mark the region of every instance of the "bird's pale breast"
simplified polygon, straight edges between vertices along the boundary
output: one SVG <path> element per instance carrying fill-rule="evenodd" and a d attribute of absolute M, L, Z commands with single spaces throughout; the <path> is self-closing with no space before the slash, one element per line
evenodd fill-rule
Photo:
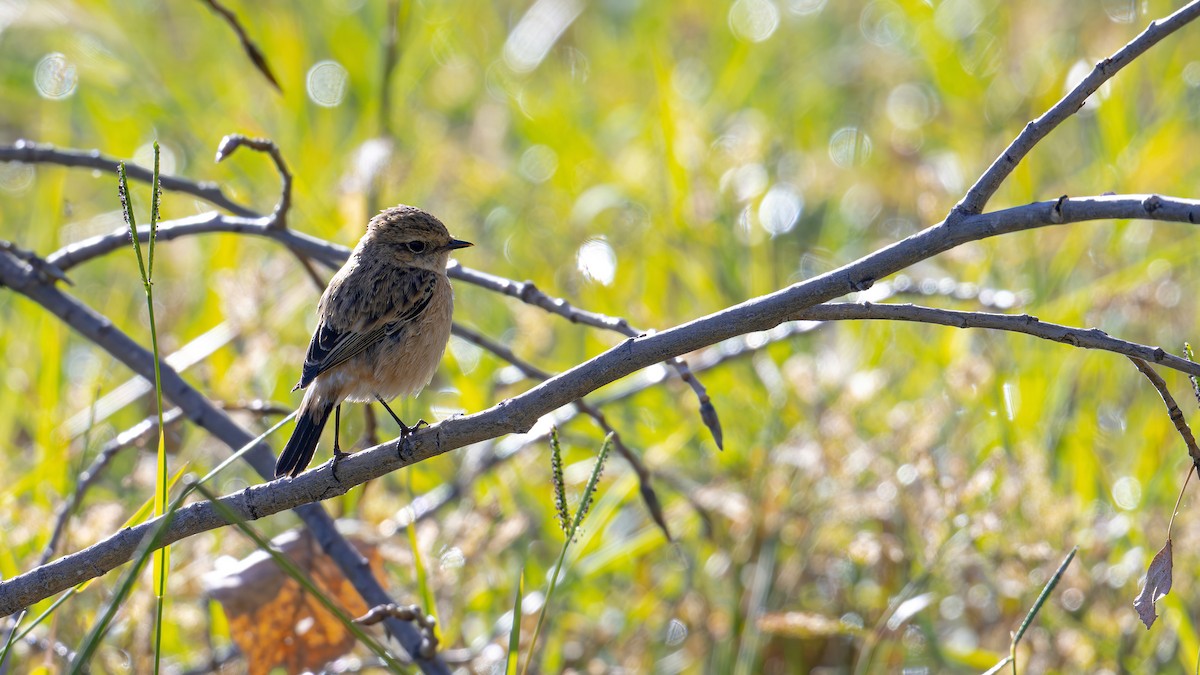
<path fill-rule="evenodd" d="M 398 396 L 414 395 L 430 382 L 437 369 L 450 335 L 452 319 L 453 296 L 448 279 L 444 275 L 439 278 L 429 305 L 419 316 L 394 334 L 318 378 L 318 385 L 322 379 L 332 388 L 341 390 L 347 401 L 374 401 L 377 395 L 385 400 L 390 400 Z"/>

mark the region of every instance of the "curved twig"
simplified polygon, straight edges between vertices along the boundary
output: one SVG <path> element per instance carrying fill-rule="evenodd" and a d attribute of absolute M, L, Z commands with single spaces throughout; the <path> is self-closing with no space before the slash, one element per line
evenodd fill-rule
<path fill-rule="evenodd" d="M 964 328 L 978 328 L 1022 333 L 1081 348 L 1107 351 L 1158 364 L 1188 374 L 1200 376 L 1200 365 L 1169 353 L 1162 348 L 1139 344 L 1114 338 L 1098 328 L 1085 329 L 1044 322 L 1029 314 L 1017 315 L 950 310 L 906 304 L 850 303 L 827 303 L 798 312 L 796 318 L 809 321 L 876 320 L 917 322 Z"/>
<path fill-rule="evenodd" d="M 1141 373 L 1146 377 L 1159 393 L 1167 409 L 1168 416 L 1184 441 L 1194 465 L 1200 468 L 1200 449 L 1184 415 L 1170 392 L 1165 380 L 1143 359 L 1133 356 L 1128 356 Z"/>
<path fill-rule="evenodd" d="M 293 177 L 278 147 L 270 138 L 253 138 L 240 134 L 227 134 L 220 142 L 214 159 L 218 164 L 231 155 L 240 147 L 244 146 L 260 152 L 268 153 L 281 177 L 281 186 L 280 197 L 270 218 L 270 227 L 286 230 L 286 218 L 291 205 L 292 185 Z"/>

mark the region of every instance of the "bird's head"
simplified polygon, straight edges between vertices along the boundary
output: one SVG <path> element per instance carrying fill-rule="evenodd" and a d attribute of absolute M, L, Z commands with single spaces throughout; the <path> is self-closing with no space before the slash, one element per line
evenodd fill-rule
<path fill-rule="evenodd" d="M 407 264 L 440 271 L 445 269 L 451 251 L 474 245 L 469 242 L 453 238 L 440 220 L 423 210 L 408 205 L 399 205 L 382 211 L 370 220 L 367 230 L 367 236 L 394 256 L 399 264 Z"/>

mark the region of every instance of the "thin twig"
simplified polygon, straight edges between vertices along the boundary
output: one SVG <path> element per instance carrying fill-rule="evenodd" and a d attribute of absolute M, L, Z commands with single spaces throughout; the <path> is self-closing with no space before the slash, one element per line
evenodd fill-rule
<path fill-rule="evenodd" d="M 1100 61 L 1089 74 L 1040 117 L 1028 123 L 1024 129 L 994 161 L 953 209 L 947 219 L 948 222 L 957 222 L 964 217 L 980 213 L 1003 182 L 1023 159 L 1037 144 L 1060 124 L 1080 109 L 1091 95 L 1123 68 L 1160 41 L 1200 16 L 1200 0 L 1194 0 L 1166 18 L 1152 21 L 1143 32 L 1111 56 Z"/>
<path fill-rule="evenodd" d="M 592 418 L 604 432 L 606 436 L 611 435 L 614 446 L 638 476 L 640 494 L 653 519 L 668 539 L 672 539 L 661 505 L 652 483 L 653 476 L 640 457 L 625 445 L 618 431 L 611 426 L 602 412 L 582 398 L 571 404 L 580 412 Z M 526 377 L 540 382 L 549 379 L 552 375 L 515 355 L 508 347 L 472 329 L 455 322 L 452 327 L 452 334 L 480 347 L 514 366 Z"/>
<path fill-rule="evenodd" d="M 254 65 L 275 88 L 278 92 L 282 93 L 281 86 L 271 70 L 264 54 L 251 39 L 234 13 L 216 0 L 201 0 L 222 17 L 235 32 L 244 50 Z"/>
<path fill-rule="evenodd" d="M 107 172 L 113 170 L 121 160 L 101 153 L 97 150 L 86 151 L 69 149 L 60 149 L 48 144 L 40 144 L 25 140 L 19 140 L 10 146 L 0 146 L 0 161 L 11 161 L 32 164 L 48 164 L 67 167 L 98 169 Z M 163 189 L 192 195 L 238 216 L 251 217 L 258 215 L 251 209 L 235 202 L 226 195 L 218 184 L 211 182 L 197 182 L 174 176 L 162 175 L 159 180 Z M 151 170 L 126 162 L 128 179 L 149 183 L 152 177 Z"/>
<path fill-rule="evenodd" d="M 646 332 L 634 327 L 623 317 L 615 317 L 580 309 L 561 298 L 551 296 L 538 289 L 532 281 L 520 282 L 465 267 L 453 260 L 447 270 L 448 276 L 515 298 L 553 314 L 561 316 L 572 322 L 612 331 L 630 337 L 644 336 Z M 710 431 L 719 448 L 723 448 L 723 433 L 718 416 L 705 387 L 694 375 L 686 362 L 678 357 L 666 361 L 693 390 L 699 402 L 702 419 Z"/>
<path fill-rule="evenodd" d="M 1200 375 L 1200 365 L 1174 355 L 1159 347 L 1144 345 L 1115 338 L 1098 329 L 1085 329 L 1044 322 L 1029 314 L 1016 315 L 948 310 L 907 304 L 847 303 L 828 303 L 800 311 L 795 318 L 812 321 L 879 320 L 919 322 L 962 328 L 978 328 L 1023 333 L 1076 347 L 1109 351 L 1136 359 L 1150 361 L 1189 374 Z"/>
<path fill-rule="evenodd" d="M 1143 373 L 1159 393 L 1167 409 L 1169 417 L 1183 439 L 1195 466 L 1200 467 L 1200 449 L 1184 415 L 1171 394 L 1165 380 L 1145 361 L 1139 358 L 1130 356 L 1131 360 L 1139 371 Z"/>
<path fill-rule="evenodd" d="M 970 231 L 942 233 L 948 240 L 939 244 L 929 257 L 967 241 L 1053 225 L 1116 219 L 1139 219 L 1190 224 L 1200 223 L 1200 200 L 1149 194 L 1095 196 L 1037 202 L 969 217 Z M 206 233 L 234 233 L 265 237 L 294 248 L 331 269 L 338 269 L 349 255 L 350 249 L 291 229 L 279 230 L 271 228 L 268 217 L 239 217 L 210 212 L 159 224 L 159 242 Z M 74 267 L 129 245 L 128 230 L 122 228 L 65 246 L 45 258 L 67 273 Z M 451 277 L 490 290 L 523 300 L 522 291 L 535 300 L 549 297 L 524 290 L 525 284 L 468 268 L 453 260 L 446 271 Z M 622 332 L 620 324 L 633 331 L 625 320 L 578 309 L 560 300 L 552 299 L 539 307 L 576 323 Z M 933 236 L 931 230 L 945 226 L 940 223 L 909 238 L 906 242 L 917 238 L 923 247 Z M 906 249 L 910 244 L 899 242 L 877 253 L 881 256 L 904 244 Z M 148 240 L 148 229 L 139 227 L 139 239 Z M 863 289 L 844 288 L 846 292 Z"/>
<path fill-rule="evenodd" d="M 280 197 L 271 216 L 270 226 L 277 229 L 287 229 L 286 220 L 291 204 L 293 178 L 285 160 L 276 144 L 269 138 L 253 138 L 240 134 L 227 134 L 220 142 L 214 159 L 218 164 L 228 157 L 240 147 L 245 146 L 257 151 L 269 154 L 275 165 L 281 179 L 281 186 Z"/>

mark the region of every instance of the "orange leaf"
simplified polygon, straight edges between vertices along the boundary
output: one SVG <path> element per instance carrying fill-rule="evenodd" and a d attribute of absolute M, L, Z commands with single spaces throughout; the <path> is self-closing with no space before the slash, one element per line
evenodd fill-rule
<path fill-rule="evenodd" d="M 247 660 L 247 671 L 250 675 L 265 674 L 278 666 L 289 672 L 318 671 L 325 664 L 349 652 L 354 645 L 354 636 L 302 586 L 283 572 L 265 551 L 256 551 L 231 570 L 211 573 L 206 579 L 209 595 L 221 604 L 227 616 L 232 638 Z M 331 559 L 322 552 L 307 530 L 283 533 L 271 543 L 309 576 L 318 588 L 352 617 L 366 613 L 368 607 Z M 376 547 L 352 540 L 355 546 L 369 561 L 376 574 L 380 574 L 382 561 Z"/>

